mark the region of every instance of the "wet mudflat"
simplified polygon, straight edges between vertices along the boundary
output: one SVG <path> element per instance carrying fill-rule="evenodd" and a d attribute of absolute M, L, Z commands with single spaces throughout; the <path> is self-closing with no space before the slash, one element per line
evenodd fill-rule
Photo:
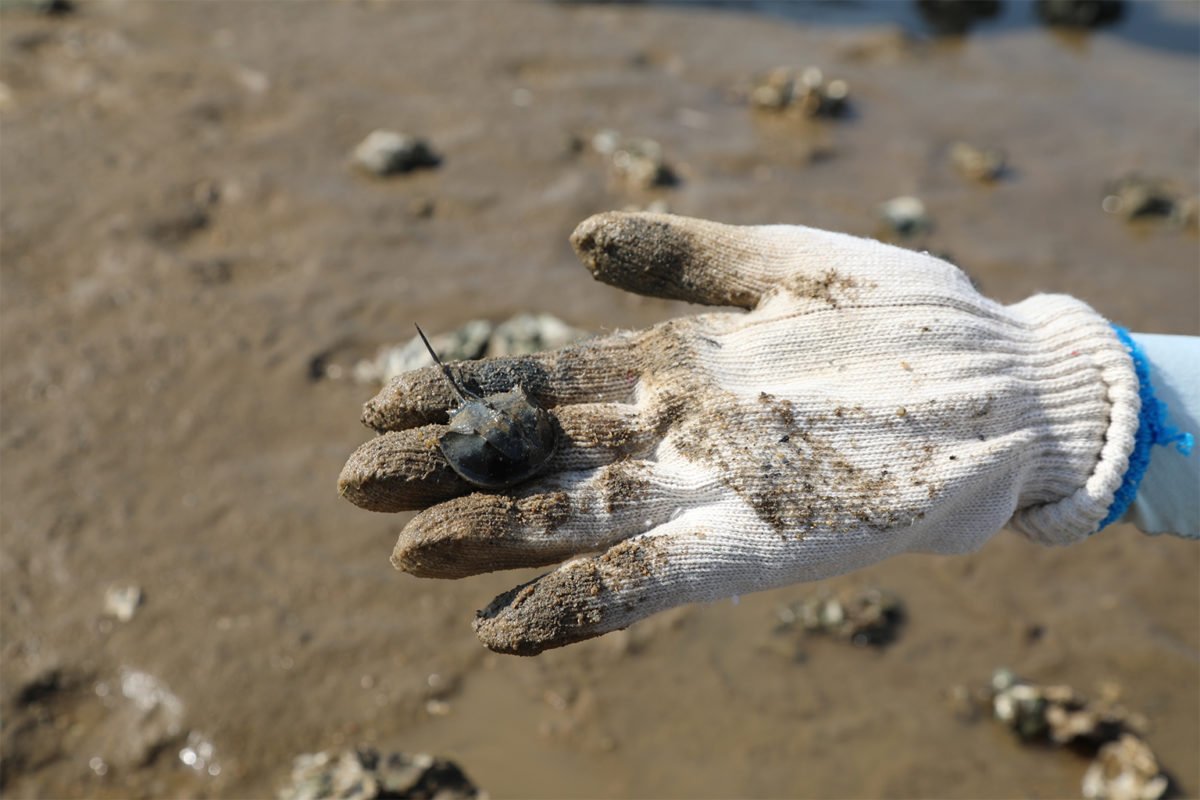
<path fill-rule="evenodd" d="M 492 797 L 1077 796 L 1087 759 L 1022 745 L 998 725 L 957 715 L 949 688 L 986 681 L 1001 664 L 1037 682 L 1113 688 L 1152 724 L 1145 739 L 1185 793 L 1200 793 L 1200 548 L 1118 526 L 1072 549 L 1048 550 L 1002 534 L 977 554 L 956 558 L 907 556 L 828 583 L 829 590 L 880 585 L 904 599 L 906 623 L 894 642 L 875 650 L 815 639 L 797 656 L 775 646 L 776 609 L 812 593 L 801 586 L 669 613 L 605 638 L 527 660 L 492 655 L 477 644 L 469 624 L 475 609 L 534 572 L 438 583 L 395 573 L 387 559 L 407 515 L 370 515 L 337 498 L 335 482 L 344 459 L 368 434 L 356 418 L 373 387 L 313 377 L 314 359 L 366 357 L 411 335 L 414 320 L 435 335 L 473 319 L 546 311 L 588 331 L 642 326 L 689 311 L 680 303 L 634 298 L 592 281 L 566 243 L 575 223 L 598 210 L 651 205 L 734 223 L 786 222 L 884 236 L 877 207 L 895 196 L 919 196 L 932 225 L 907 243 L 952 257 L 992 296 L 1011 303 L 1037 291 L 1069 291 L 1134 330 L 1200 334 L 1197 233 L 1153 214 L 1130 222 L 1103 210 L 1107 185 L 1136 172 L 1197 194 L 1197 7 L 1173 3 L 1138 6 L 1123 26 L 1093 34 L 1047 32 L 1018 7 L 968 38 L 908 37 L 885 17 L 790 20 L 717 8 L 556 4 L 91 2 L 55 18 L 7 9 L 0 19 L 0 601 L 4 795 L 17 797 L 273 796 L 299 754 L 358 745 L 451 757 Z M 740 87 L 776 66 L 816 67 L 850 86 L 849 112 L 832 119 L 752 111 Z M 427 138 L 442 160 L 435 166 L 376 179 L 351 164 L 355 147 L 377 128 Z M 594 142 L 601 131 L 656 142 L 675 180 L 630 180 Z M 958 141 L 1005 149 L 1008 172 L 991 183 L 964 178 L 950 156 Z"/>

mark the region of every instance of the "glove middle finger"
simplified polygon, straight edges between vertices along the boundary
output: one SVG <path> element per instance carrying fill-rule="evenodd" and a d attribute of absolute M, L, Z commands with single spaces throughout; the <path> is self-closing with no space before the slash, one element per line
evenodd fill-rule
<path fill-rule="evenodd" d="M 453 471 L 439 448 L 438 439 L 448 428 L 443 425 L 426 425 L 421 427 L 388 432 L 365 443 L 348 459 L 339 479 L 339 492 L 347 499 L 365 509 L 384 512 L 418 510 L 477 490 Z M 645 420 L 634 406 L 612 403 L 561 406 L 552 413 L 558 429 L 558 448 L 546 467 L 546 474 L 593 469 L 648 452 L 656 442 L 659 432 Z"/>

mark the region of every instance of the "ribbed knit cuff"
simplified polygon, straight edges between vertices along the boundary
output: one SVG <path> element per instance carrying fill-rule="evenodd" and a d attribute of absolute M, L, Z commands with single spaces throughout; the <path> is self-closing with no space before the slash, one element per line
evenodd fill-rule
<path fill-rule="evenodd" d="M 1139 425 L 1139 382 L 1128 350 L 1108 321 L 1078 299 L 1060 295 L 1039 295 L 1008 308 L 1018 324 L 1016 339 L 1031 346 L 1025 370 L 1037 395 L 1036 453 L 1022 492 L 1020 505 L 1009 525 L 1037 541 L 1048 544 L 1070 544 L 1095 532 L 1109 513 L 1128 470 Z"/>

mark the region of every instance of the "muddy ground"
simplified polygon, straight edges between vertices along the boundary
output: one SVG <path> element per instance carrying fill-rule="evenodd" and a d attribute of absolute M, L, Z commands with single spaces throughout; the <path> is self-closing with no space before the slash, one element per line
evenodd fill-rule
<path fill-rule="evenodd" d="M 296 754 L 360 744 L 450 756 L 495 797 L 1077 796 L 1086 759 L 1018 744 L 994 722 L 964 719 L 947 696 L 952 685 L 982 685 L 996 666 L 1091 693 L 1114 688 L 1153 724 L 1147 739 L 1185 794 L 1200 793 L 1200 547 L 1118 526 L 1072 549 L 1043 549 L 1006 533 L 967 558 L 903 557 L 826 585 L 887 587 L 904 597 L 911 617 L 897 642 L 876 652 L 818 639 L 793 658 L 772 633 L 776 607 L 813 591 L 801 586 L 673 612 L 596 641 L 526 660 L 488 654 L 471 634 L 473 611 L 532 572 L 439 583 L 395 573 L 387 560 L 405 516 L 370 515 L 337 498 L 335 482 L 345 457 L 369 435 L 357 418 L 373 387 L 310 378 L 314 357 L 350 358 L 409 336 L 414 320 L 433 332 L 526 310 L 550 312 L 591 331 L 638 327 L 689 311 L 681 304 L 634 298 L 593 282 L 570 252 L 566 235 L 589 213 L 664 199 L 675 212 L 733 222 L 794 222 L 874 235 L 877 203 L 906 192 L 922 195 L 937 223 L 927 247 L 953 257 L 995 298 L 1012 302 L 1040 290 L 1072 292 L 1135 330 L 1200 334 L 1198 237 L 1158 219 L 1129 224 L 1100 210 L 1105 181 L 1136 169 L 1197 192 L 1200 6 L 1139 4 L 1119 27 L 1093 35 L 1048 33 L 1021 4 L 970 38 L 908 38 L 884 18 L 812 12 L 805 24 L 736 9 L 538 3 L 144 2 L 86 2 L 59 18 L 18 10 L 0 15 L 0 448 L 3 794 L 14 797 L 266 797 L 276 792 Z M 751 114 L 731 90 L 751 74 L 779 64 L 815 64 L 851 83 L 853 115 L 818 124 Z M 678 187 L 642 192 L 613 183 L 600 156 L 578 146 L 602 127 L 660 140 L 682 179 Z M 427 136 L 444 156 L 442 166 L 381 182 L 350 169 L 348 152 L 379 126 Z M 994 187 L 965 182 L 947 163 L 948 144 L 960 138 L 1007 148 L 1014 169 Z M 105 589 L 135 583 L 146 599 L 128 623 L 105 616 Z"/>

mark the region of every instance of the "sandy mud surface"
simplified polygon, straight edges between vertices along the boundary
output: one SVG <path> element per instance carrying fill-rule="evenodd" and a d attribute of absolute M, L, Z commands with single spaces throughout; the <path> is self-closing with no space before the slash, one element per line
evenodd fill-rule
<path fill-rule="evenodd" d="M 665 201 L 674 212 L 738 223 L 796 222 L 874 236 L 879 202 L 904 193 L 923 197 L 936 226 L 921 245 L 955 259 L 992 297 L 1013 302 L 1037 290 L 1072 292 L 1135 330 L 1200 334 L 1198 236 L 1158 218 L 1129 223 L 1100 209 L 1106 182 L 1134 170 L 1197 192 L 1197 5 L 1140 3 L 1124 26 L 1092 35 L 1048 33 L 1021 3 L 967 39 L 912 38 L 873 14 L 798 22 L 730 9 L 545 3 L 84 2 L 57 18 L 17 9 L 0 15 L 0 459 L 3 793 L 12 797 L 270 797 L 288 776 L 294 755 L 361 744 L 453 758 L 492 797 L 1077 796 L 1086 759 L 1018 744 L 1002 726 L 957 713 L 950 687 L 984 685 L 995 666 L 1088 692 L 1112 690 L 1153 724 L 1146 739 L 1186 795 L 1200 791 L 1200 547 L 1117 526 L 1072 549 L 1042 549 L 1007 533 L 966 558 L 902 557 L 827 586 L 881 586 L 903 597 L 910 618 L 895 643 L 875 651 L 825 639 L 804 642 L 802 659 L 777 646 L 775 609 L 813 592 L 803 586 L 672 612 L 595 641 L 531 659 L 493 656 L 475 641 L 472 613 L 532 572 L 439 583 L 395 573 L 387 559 L 407 515 L 370 515 L 337 498 L 335 483 L 345 457 L 370 435 L 357 418 L 374 387 L 312 378 L 313 359 L 408 339 L 414 320 L 433 333 L 473 320 L 544 310 L 591 331 L 642 326 L 690 311 L 682 304 L 631 297 L 592 281 L 566 243 L 576 222 L 597 211 Z M 751 75 L 778 65 L 814 65 L 850 84 L 852 113 L 818 123 L 751 113 L 734 89 Z M 425 136 L 444 159 L 438 167 L 379 181 L 351 168 L 348 154 L 376 127 Z M 679 183 L 643 190 L 618 183 L 589 142 L 601 128 L 659 141 Z M 1012 171 L 990 187 L 962 179 L 946 156 L 957 139 L 1004 147 Z M 127 622 L 105 613 L 107 588 L 139 586 L 144 600 Z"/>

